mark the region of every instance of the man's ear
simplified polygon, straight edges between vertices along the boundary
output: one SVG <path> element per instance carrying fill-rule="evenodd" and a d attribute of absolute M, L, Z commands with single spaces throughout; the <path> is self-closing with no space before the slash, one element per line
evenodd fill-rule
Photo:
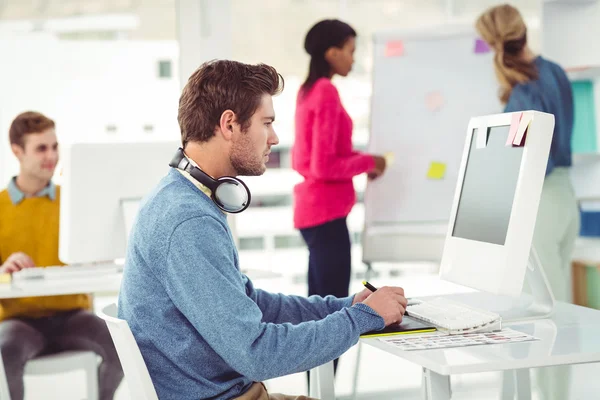
<path fill-rule="evenodd" d="M 221 133 L 226 140 L 231 140 L 233 136 L 234 126 L 236 120 L 235 113 L 231 110 L 227 110 L 222 113 L 219 123 L 219 129 Z"/>
<path fill-rule="evenodd" d="M 15 144 L 11 144 L 11 149 L 16 158 L 20 160 L 22 157 L 24 153 L 24 148 L 19 145 Z"/>

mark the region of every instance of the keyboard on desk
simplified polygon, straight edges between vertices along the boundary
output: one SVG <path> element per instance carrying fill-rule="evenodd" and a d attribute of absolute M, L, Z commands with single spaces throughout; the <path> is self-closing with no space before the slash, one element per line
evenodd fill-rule
<path fill-rule="evenodd" d="M 489 311 L 479 309 L 457 302 L 445 298 L 439 297 L 406 307 L 410 316 L 438 326 L 439 330 L 452 334 L 460 334 L 474 332 L 487 332 L 501 330 L 501 319 L 500 315 Z"/>
<path fill-rule="evenodd" d="M 100 277 L 113 275 L 122 272 L 122 266 L 110 262 L 105 264 L 76 265 L 58 266 L 53 266 L 30 268 L 23 269 L 12 274 L 12 281 L 24 281 L 45 280 L 60 279 L 81 278 Z"/>

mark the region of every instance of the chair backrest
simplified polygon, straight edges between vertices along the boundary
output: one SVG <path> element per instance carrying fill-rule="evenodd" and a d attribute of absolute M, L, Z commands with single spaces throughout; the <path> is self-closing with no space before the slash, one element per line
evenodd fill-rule
<path fill-rule="evenodd" d="M 99 314 L 100 317 L 106 321 L 108 327 L 121 363 L 124 373 L 132 398 L 143 400 L 159 400 L 146 365 L 138 346 L 127 322 L 124 320 L 117 318 L 117 306 L 113 303 L 103 308 Z"/>

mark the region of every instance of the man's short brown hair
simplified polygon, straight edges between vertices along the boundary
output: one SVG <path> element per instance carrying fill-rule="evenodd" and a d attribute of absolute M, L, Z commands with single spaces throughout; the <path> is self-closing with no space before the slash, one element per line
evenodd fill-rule
<path fill-rule="evenodd" d="M 252 65 L 226 60 L 219 60 L 204 63 L 192 74 L 182 92 L 179 103 L 178 121 L 180 126 L 183 147 L 190 141 L 201 142 L 206 142 L 214 136 L 216 128 L 219 124 L 222 113 L 227 110 L 233 111 L 243 132 L 249 128 L 251 117 L 260 106 L 262 95 L 267 94 L 273 96 L 283 91 L 284 79 L 273 67 L 264 64 Z"/>
<path fill-rule="evenodd" d="M 28 111 L 20 114 L 15 118 L 11 124 L 9 131 L 9 135 L 10 145 L 15 144 L 23 148 L 24 146 L 24 137 L 29 134 L 41 133 L 50 128 L 55 128 L 55 122 L 39 112 Z"/>

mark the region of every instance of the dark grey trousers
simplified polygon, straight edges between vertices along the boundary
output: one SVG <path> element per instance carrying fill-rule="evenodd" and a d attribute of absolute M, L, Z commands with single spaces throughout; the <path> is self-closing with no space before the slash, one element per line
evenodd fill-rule
<path fill-rule="evenodd" d="M 70 350 L 93 351 L 103 359 L 98 370 L 100 400 L 111 400 L 123 377 L 122 368 L 111 337 L 105 322 L 91 312 L 84 310 L 75 310 L 57 314 L 49 317 L 35 318 L 18 318 L 10 319 L 0 322 L 0 347 L 11 398 L 11 400 L 24 400 L 24 390 L 23 375 L 26 362 L 38 356 Z"/>

